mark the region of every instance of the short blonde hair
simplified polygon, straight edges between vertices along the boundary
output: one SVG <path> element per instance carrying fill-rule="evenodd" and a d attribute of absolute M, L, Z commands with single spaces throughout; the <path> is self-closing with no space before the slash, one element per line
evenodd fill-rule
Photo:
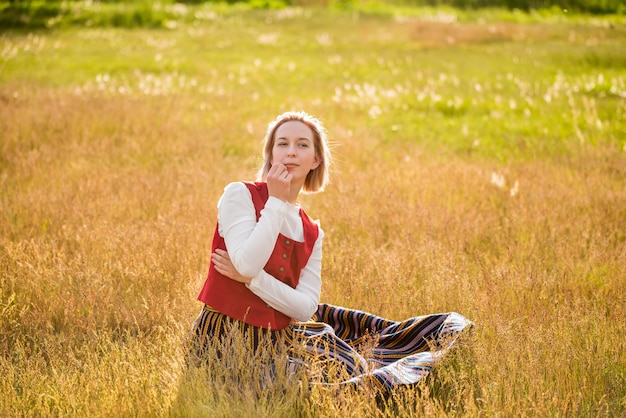
<path fill-rule="evenodd" d="M 316 118 L 302 111 L 290 111 L 280 115 L 268 125 L 267 131 L 264 139 L 263 156 L 263 164 L 258 172 L 257 179 L 264 182 L 271 167 L 272 152 L 274 144 L 276 130 L 284 123 L 290 121 L 298 121 L 304 124 L 310 128 L 313 134 L 313 141 L 316 157 L 320 163 L 318 167 L 308 173 L 303 186 L 303 192 L 312 193 L 323 191 L 329 180 L 329 168 L 331 161 L 331 155 L 326 130 L 321 122 Z"/>

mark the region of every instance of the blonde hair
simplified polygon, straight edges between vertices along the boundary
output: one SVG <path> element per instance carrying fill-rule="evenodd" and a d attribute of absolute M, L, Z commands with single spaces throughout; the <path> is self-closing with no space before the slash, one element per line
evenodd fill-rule
<path fill-rule="evenodd" d="M 264 182 L 271 167 L 272 152 L 274 144 L 276 130 L 284 123 L 290 121 L 298 121 L 304 124 L 310 128 L 313 134 L 313 141 L 316 157 L 320 163 L 316 169 L 310 171 L 306 177 L 303 187 L 303 192 L 312 193 L 323 191 L 329 180 L 329 168 L 331 161 L 331 155 L 326 130 L 320 121 L 316 118 L 302 111 L 290 111 L 280 115 L 268 125 L 267 131 L 264 139 L 263 156 L 264 162 L 257 175 L 257 180 Z"/>

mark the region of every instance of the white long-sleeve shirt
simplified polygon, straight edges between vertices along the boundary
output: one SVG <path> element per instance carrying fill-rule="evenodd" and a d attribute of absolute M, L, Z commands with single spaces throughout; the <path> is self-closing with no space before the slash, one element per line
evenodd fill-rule
<path fill-rule="evenodd" d="M 218 232 L 224 238 L 229 256 L 235 268 L 241 275 L 251 278 L 251 282 L 245 286 L 270 306 L 288 316 L 300 321 L 307 321 L 318 307 L 321 289 L 321 267 L 323 231 L 319 227 L 319 234 L 310 257 L 306 265 L 301 271 L 298 284 L 295 289 L 275 278 L 263 270 L 273 251 L 279 233 L 301 243 L 304 239 L 302 220 L 300 216 L 300 207 L 270 196 L 257 223 L 255 208 L 248 188 L 241 182 L 235 182 L 226 186 L 223 194 L 218 203 Z"/>

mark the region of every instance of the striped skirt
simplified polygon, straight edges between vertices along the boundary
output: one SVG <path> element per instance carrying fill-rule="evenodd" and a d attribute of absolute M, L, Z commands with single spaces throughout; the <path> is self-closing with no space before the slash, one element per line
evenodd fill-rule
<path fill-rule="evenodd" d="M 276 331 L 255 327 L 230 318 L 205 306 L 193 325 L 189 354 L 197 361 L 201 362 L 209 346 L 218 347 L 217 354 L 219 358 L 227 346 L 224 339 L 242 336 L 247 353 L 253 357 L 261 351 L 270 352 L 270 358 L 280 351 L 287 354 L 293 368 L 305 368 L 312 382 L 327 385 L 367 385 L 385 392 L 396 386 L 415 384 L 425 377 L 441 359 L 453 344 L 462 331 L 471 328 L 472 323 L 460 314 L 454 312 L 413 317 L 399 322 L 389 320 L 369 313 L 321 303 L 310 322 L 293 322 L 289 327 Z"/>

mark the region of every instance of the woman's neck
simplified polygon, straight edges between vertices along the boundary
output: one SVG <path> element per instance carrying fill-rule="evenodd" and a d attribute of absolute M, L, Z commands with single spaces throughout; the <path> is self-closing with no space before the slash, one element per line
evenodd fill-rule
<path fill-rule="evenodd" d="M 297 205 L 298 201 L 298 197 L 302 188 L 303 184 L 295 184 L 293 181 L 290 186 L 290 197 L 289 195 L 288 203 L 295 205 Z"/>
<path fill-rule="evenodd" d="M 297 193 L 293 194 L 291 194 L 287 202 L 293 205 L 297 205 L 298 201 L 299 191 Z"/>

